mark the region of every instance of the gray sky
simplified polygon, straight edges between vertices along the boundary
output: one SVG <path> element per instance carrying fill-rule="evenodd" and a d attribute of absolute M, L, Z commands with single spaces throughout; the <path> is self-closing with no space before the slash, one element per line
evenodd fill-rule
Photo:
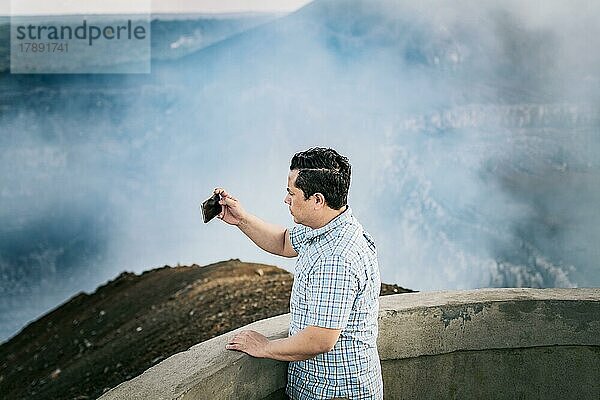
<path fill-rule="evenodd" d="M 255 12 L 268 11 L 276 11 L 280 12 L 293 11 L 312 1 L 310 0 L 132 0 L 125 2 L 120 0 L 0 0 L 0 15 L 72 14 L 77 13 L 157 13 L 222 13 L 251 11 Z"/>

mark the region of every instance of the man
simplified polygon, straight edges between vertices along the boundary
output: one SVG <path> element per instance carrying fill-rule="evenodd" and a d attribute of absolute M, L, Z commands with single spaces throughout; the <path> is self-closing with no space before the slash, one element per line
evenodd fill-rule
<path fill-rule="evenodd" d="M 291 321 L 288 339 L 270 340 L 256 331 L 244 331 L 232 337 L 227 345 L 227 349 L 241 351 L 255 357 L 289 361 L 288 380 L 286 392 L 291 399 L 383 399 L 383 389 L 380 363 L 376 346 L 380 279 L 374 241 L 352 214 L 347 202 L 351 168 L 347 158 L 330 149 L 314 148 L 294 155 L 291 162 L 285 201 L 297 226 L 290 229 L 270 224 L 245 211 L 238 200 L 221 188 L 214 191 L 221 196 L 222 213 L 218 217 L 229 224 L 235 225 L 257 245 L 268 252 L 287 257 L 298 257 L 290 303 Z"/>

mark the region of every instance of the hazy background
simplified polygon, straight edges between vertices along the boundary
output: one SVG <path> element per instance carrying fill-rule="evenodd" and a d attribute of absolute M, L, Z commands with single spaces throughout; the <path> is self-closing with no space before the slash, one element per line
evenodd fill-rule
<path fill-rule="evenodd" d="M 378 243 L 382 280 L 418 290 L 433 290 L 507 286 L 528 287 L 599 286 L 600 198 L 600 53 L 598 49 L 600 3 L 579 1 L 501 2 L 328 1 L 318 0 L 289 15 L 276 14 L 153 16 L 151 75 L 11 75 L 8 71 L 8 20 L 0 28 L 0 288 L 0 339 L 8 338 L 28 322 L 82 290 L 91 291 L 124 270 L 139 272 L 166 264 L 204 264 L 231 258 L 277 264 L 293 272 L 293 261 L 262 253 L 236 229 L 216 221 L 203 225 L 198 205 L 218 186 L 224 186 L 260 217 L 284 225 L 292 224 L 284 199 L 290 157 L 311 146 L 331 146 L 349 157 L 353 166 L 350 206 Z M 127 56 L 110 54 L 97 61 L 121 62 Z"/>
<path fill-rule="evenodd" d="M 147 13 L 151 12 L 155 14 L 176 13 L 228 13 L 251 12 L 289 12 L 294 11 L 310 2 L 312 0 L 129 0 L 125 2 L 118 0 L 3 0 L 0 4 L 0 15 L 6 16 L 11 15 L 63 15 L 89 13 L 112 14 Z"/>

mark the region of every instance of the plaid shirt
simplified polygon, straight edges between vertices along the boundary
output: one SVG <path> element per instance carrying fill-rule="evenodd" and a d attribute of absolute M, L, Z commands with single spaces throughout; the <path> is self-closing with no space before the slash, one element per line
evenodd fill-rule
<path fill-rule="evenodd" d="M 380 278 L 374 241 L 363 229 L 349 208 L 322 228 L 314 229 L 304 226 L 296 226 L 289 230 L 291 244 L 299 256 L 296 263 L 296 270 L 290 303 L 291 320 L 289 334 L 293 335 L 308 326 L 314 326 L 342 330 L 334 349 L 309 360 L 289 362 L 287 392 L 291 399 L 329 399 L 337 397 L 345 397 L 349 399 L 383 399 L 383 389 L 380 362 L 376 345 L 378 330 L 377 324 L 379 304 Z"/>

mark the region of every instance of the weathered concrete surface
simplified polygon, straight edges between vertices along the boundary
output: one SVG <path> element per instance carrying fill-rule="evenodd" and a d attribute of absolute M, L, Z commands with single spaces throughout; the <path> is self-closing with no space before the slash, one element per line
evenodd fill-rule
<path fill-rule="evenodd" d="M 459 350 L 472 350 L 561 345 L 589 345 L 600 346 L 600 289 L 481 289 L 469 291 L 417 293 L 380 297 L 380 333 L 378 345 L 381 360 L 386 360 L 447 353 Z"/>
<path fill-rule="evenodd" d="M 132 400 L 210 399 L 245 399 L 264 398 L 285 387 L 287 363 L 270 360 L 252 358 L 240 352 L 225 350 L 225 346 L 229 338 L 239 331 L 249 329 L 258 331 L 273 339 L 287 337 L 289 322 L 289 314 L 254 322 L 247 326 L 201 343 L 171 357 L 152 367 L 140 375 L 119 385 L 103 395 L 99 399 Z"/>
<path fill-rule="evenodd" d="M 469 291 L 419 293 L 380 297 L 380 333 L 378 343 L 382 366 L 386 399 L 441 398 L 557 398 L 599 399 L 600 368 L 600 289 L 482 289 Z M 285 380 L 286 363 L 255 359 L 240 353 L 223 350 L 233 332 L 199 344 L 184 352 L 173 356 L 103 395 L 100 399 L 246 399 L 281 398 Z M 241 329 L 253 329 L 273 338 L 286 336 L 289 314 L 257 322 Z"/>
<path fill-rule="evenodd" d="M 384 380 L 385 399 L 429 399 L 433 398 L 470 399 L 492 398 L 497 399 L 600 399 L 600 289 L 483 289 L 474 291 L 407 294 L 380 298 L 380 334 L 378 344 Z"/>
<path fill-rule="evenodd" d="M 385 381 L 384 396 L 386 400 L 405 399 L 547 399 L 584 399 L 595 400 L 600 399 L 600 346 L 544 346 L 528 348 L 462 351 L 432 356 L 426 356 L 386 361 L 382 362 L 382 371 Z"/>

